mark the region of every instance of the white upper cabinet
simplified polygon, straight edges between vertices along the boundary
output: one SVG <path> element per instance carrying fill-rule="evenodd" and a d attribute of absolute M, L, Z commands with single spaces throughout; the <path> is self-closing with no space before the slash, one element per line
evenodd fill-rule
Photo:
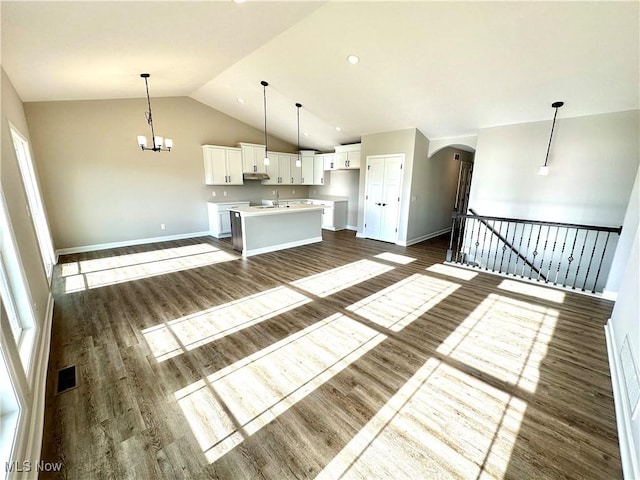
<path fill-rule="evenodd" d="M 292 156 L 291 155 L 290 160 L 291 184 L 296 185 L 302 185 L 302 166 L 298 167 L 296 163 L 299 158 L 302 162 L 302 157 L 296 154 Z"/>
<path fill-rule="evenodd" d="M 266 166 L 264 165 L 265 147 L 264 145 L 245 143 L 239 143 L 242 154 L 242 164 L 243 172 L 250 173 L 266 173 Z"/>
<path fill-rule="evenodd" d="M 335 169 L 359 169 L 361 161 L 361 144 L 354 144 L 350 145 L 335 146 L 335 157 L 334 161 Z"/>
<path fill-rule="evenodd" d="M 325 183 L 324 178 L 325 173 L 324 170 L 324 161 L 322 156 L 315 156 L 314 158 L 313 181 L 313 185 L 322 185 Z"/>
<path fill-rule="evenodd" d="M 301 185 L 314 185 L 314 155 L 309 156 L 303 155 L 301 159 L 302 163 L 301 169 Z M 320 161 L 321 166 L 323 161 Z"/>
<path fill-rule="evenodd" d="M 323 158 L 324 166 L 324 170 L 333 170 L 337 169 L 337 166 L 335 162 L 335 154 L 329 153 L 325 153 L 327 154 L 323 154 L 319 155 Z"/>
<path fill-rule="evenodd" d="M 243 185 L 243 180 L 242 152 L 240 148 L 227 147 L 208 145 L 202 145 L 203 153 L 205 176 L 205 184 L 210 185 Z"/>

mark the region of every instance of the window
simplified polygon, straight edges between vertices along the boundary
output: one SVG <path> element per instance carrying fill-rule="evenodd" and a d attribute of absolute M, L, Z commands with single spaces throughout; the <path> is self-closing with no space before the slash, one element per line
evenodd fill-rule
<path fill-rule="evenodd" d="M 7 319 L 12 334 L 10 338 L 6 338 L 8 343 L 12 337 L 21 361 L 25 374 L 29 374 L 31 357 L 35 341 L 35 318 L 24 272 L 20 263 L 15 241 L 9 220 L 4 195 L 0 195 L 0 296 L 3 307 L 3 318 Z"/>
<path fill-rule="evenodd" d="M 5 464 L 12 458 L 12 454 L 16 441 L 17 432 L 20 415 L 20 410 L 17 393 L 14 388 L 4 355 L 3 347 L 0 344 L 0 458 L 2 462 L 0 473 L 0 478 L 6 478 L 8 473 Z M 4 308 L 2 313 L 4 316 Z"/>
<path fill-rule="evenodd" d="M 30 216 L 33 222 L 39 246 L 44 268 L 48 279 L 51 280 L 55 258 L 48 224 L 30 152 L 28 140 L 11 124 L 9 124 L 21 174 L 27 198 Z"/>

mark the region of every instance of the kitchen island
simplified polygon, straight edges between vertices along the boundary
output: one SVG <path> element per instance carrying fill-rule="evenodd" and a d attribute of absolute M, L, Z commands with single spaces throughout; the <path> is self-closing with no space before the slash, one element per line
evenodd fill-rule
<path fill-rule="evenodd" d="M 233 249 L 241 251 L 245 257 L 308 244 L 322 241 L 322 205 L 294 205 L 240 206 L 230 210 Z"/>

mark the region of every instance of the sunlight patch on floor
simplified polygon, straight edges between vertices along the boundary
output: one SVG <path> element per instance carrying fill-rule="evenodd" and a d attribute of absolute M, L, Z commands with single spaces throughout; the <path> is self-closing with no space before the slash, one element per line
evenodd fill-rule
<path fill-rule="evenodd" d="M 475 272 L 465 269 L 442 264 L 435 264 L 425 269 L 428 270 L 427 271 L 440 274 L 450 276 L 458 279 L 470 281 L 477 276 L 477 272 Z"/>
<path fill-rule="evenodd" d="M 416 273 L 348 307 L 346 309 L 395 332 L 398 332 L 418 318 L 460 287 L 458 284 Z"/>
<path fill-rule="evenodd" d="M 384 273 L 394 269 L 394 267 L 368 260 L 361 260 L 292 282 L 290 284 L 319 297 L 325 297 Z"/>
<path fill-rule="evenodd" d="M 525 402 L 460 371 L 432 357 L 403 385 L 317 476 L 315 480 L 329 480 L 343 478 L 471 478 L 502 478 L 508 466 L 510 457 L 526 408 Z"/>
<path fill-rule="evenodd" d="M 510 280 L 503 280 L 498 286 L 499 289 L 505 290 L 513 293 L 517 293 L 558 303 L 563 303 L 565 298 L 565 293 L 556 289 L 534 285 L 528 283 Z"/>
<path fill-rule="evenodd" d="M 539 377 L 539 367 L 546 354 L 548 345 L 553 336 L 559 313 L 557 310 L 491 293 L 456 329 L 437 349 L 438 352 L 469 365 L 496 378 L 518 386 L 530 392 L 535 392 Z"/>
<path fill-rule="evenodd" d="M 244 358 L 206 378 L 176 392 L 175 396 L 207 460 L 212 463 L 266 425 L 384 340 L 386 336 L 343 315 L 337 313 L 264 349 Z"/>
<path fill-rule="evenodd" d="M 416 260 L 416 258 L 406 256 L 389 252 L 385 252 L 374 256 L 376 258 L 387 261 L 404 265 L 408 264 Z"/>
<path fill-rule="evenodd" d="M 119 267 L 108 267 L 103 270 L 93 270 L 88 273 L 81 273 L 64 277 L 64 293 L 69 293 L 121 283 L 170 273 L 238 259 L 236 255 L 220 250 L 215 249 L 209 252 L 185 255 L 162 260 L 161 256 L 152 261 Z M 74 270 L 73 265 L 63 265 L 63 269 L 69 272 Z M 95 268 L 97 264 L 92 264 L 90 268 Z M 148 254 L 145 258 L 150 258 Z M 152 252 L 144 252 L 150 254 Z M 111 257 L 116 259 L 119 257 Z"/>
<path fill-rule="evenodd" d="M 160 362 L 224 337 L 310 302 L 309 298 L 285 286 L 281 286 L 266 291 L 257 293 L 232 302 L 215 307 L 180 318 L 143 330 L 142 332 L 155 358 Z"/>
<path fill-rule="evenodd" d="M 198 244 L 161 249 L 156 249 L 144 252 L 140 252 L 129 254 L 117 255 L 101 258 L 65 263 L 61 265 L 61 277 L 65 276 L 111 269 L 115 268 L 155 262 L 161 260 L 173 259 L 188 256 L 214 252 L 220 249 L 208 243 L 200 243 Z"/>

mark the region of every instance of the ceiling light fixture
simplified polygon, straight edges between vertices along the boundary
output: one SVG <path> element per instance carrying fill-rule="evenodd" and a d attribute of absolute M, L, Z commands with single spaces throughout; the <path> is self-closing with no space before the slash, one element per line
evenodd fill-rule
<path fill-rule="evenodd" d="M 341 131 L 341 127 L 340 126 L 336 126 L 335 129 L 337 131 Z"/>
<path fill-rule="evenodd" d="M 152 147 L 147 147 L 147 140 L 145 135 L 137 135 L 137 143 L 142 150 L 148 150 L 156 152 L 165 151 L 170 151 L 173 146 L 173 141 L 169 138 L 165 138 L 155 135 L 153 123 L 148 84 L 148 79 L 151 75 L 147 73 L 143 73 L 139 75 L 145 80 L 146 92 L 148 104 L 148 110 L 145 114 L 147 122 L 151 129 Z M 163 139 L 164 141 L 164 149 L 163 146 Z"/>
<path fill-rule="evenodd" d="M 237 100 L 237 102 L 241 104 L 245 104 L 245 100 L 242 98 L 238 97 Z"/>
<path fill-rule="evenodd" d="M 550 151 L 551 143 L 553 135 L 558 109 L 564 105 L 564 102 L 560 101 L 556 101 L 551 105 L 555 110 L 549 142 L 548 146 L 544 165 L 540 167 L 538 174 L 546 176 L 549 172 L 548 160 Z"/>
<path fill-rule="evenodd" d="M 299 103 L 294 104 L 297 108 L 297 145 L 298 155 L 295 163 L 296 167 L 301 167 L 300 141 L 300 108 L 303 106 Z"/>
<path fill-rule="evenodd" d="M 264 80 L 260 82 L 263 87 L 264 109 L 264 134 L 265 152 L 265 156 L 263 160 L 263 165 L 269 165 L 270 163 L 267 152 L 267 105 L 266 92 L 266 88 L 269 84 Z"/>
<path fill-rule="evenodd" d="M 354 55 L 349 55 L 348 57 L 347 55 L 347 60 L 349 63 L 354 65 L 358 63 L 360 59 L 359 58 L 358 56 Z"/>

